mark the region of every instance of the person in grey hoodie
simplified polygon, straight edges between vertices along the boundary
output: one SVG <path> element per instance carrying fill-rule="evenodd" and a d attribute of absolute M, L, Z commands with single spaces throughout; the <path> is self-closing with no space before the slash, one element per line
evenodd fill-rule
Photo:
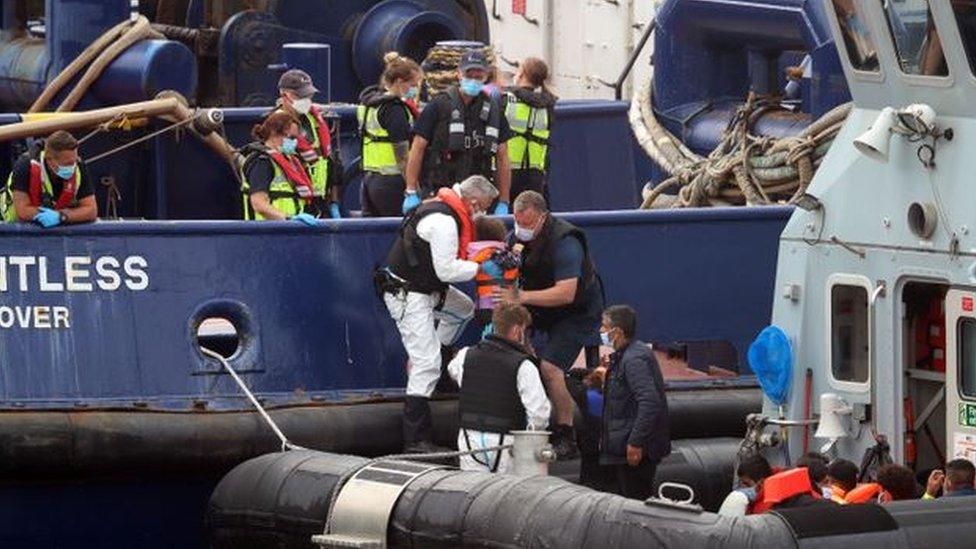
<path fill-rule="evenodd" d="M 616 305 L 606 309 L 603 314 L 600 332 L 604 345 L 612 346 L 615 352 L 609 357 L 604 392 L 603 426 L 600 463 L 614 467 L 620 494 L 631 499 L 646 499 L 651 496 L 657 465 L 671 450 L 667 401 L 662 373 L 656 359 L 647 344 L 635 339 L 636 314 L 630 306 Z"/>

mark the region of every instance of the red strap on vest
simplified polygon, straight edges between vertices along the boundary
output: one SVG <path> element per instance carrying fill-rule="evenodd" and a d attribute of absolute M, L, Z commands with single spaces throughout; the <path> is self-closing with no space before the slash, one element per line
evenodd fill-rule
<path fill-rule="evenodd" d="M 407 99 L 402 101 L 407 107 L 411 113 L 414 120 L 418 119 L 420 112 L 419 107 L 414 99 Z"/>
<path fill-rule="evenodd" d="M 43 167 L 39 161 L 31 160 L 30 165 L 29 196 L 32 207 L 39 207 L 43 205 L 43 194 L 42 171 Z M 64 209 L 70 207 L 74 202 L 77 189 L 77 168 L 70 179 L 64 181 L 61 193 L 56 201 L 54 208 L 58 210 Z"/>
<path fill-rule="evenodd" d="M 316 130 L 319 142 L 319 150 L 315 149 L 310 141 L 303 135 L 299 135 L 297 139 L 297 150 L 303 157 L 307 157 L 306 153 L 313 152 L 312 158 L 318 157 L 327 158 L 331 151 L 331 137 L 329 127 L 325 121 L 320 110 L 313 105 L 309 112 L 316 121 Z"/>
<path fill-rule="evenodd" d="M 473 224 L 469 208 L 453 190 L 445 187 L 438 190 L 436 199 L 441 201 L 448 205 L 455 213 L 461 221 L 461 230 L 459 236 L 458 258 L 466 261 L 468 244 L 473 240 Z"/>
<path fill-rule="evenodd" d="M 284 172 L 289 181 L 293 184 L 298 195 L 309 205 L 312 201 L 314 189 L 310 178 L 299 159 L 295 157 L 287 157 L 278 151 L 269 151 L 269 155 L 272 159 Z"/>
<path fill-rule="evenodd" d="M 319 108 L 313 105 L 311 108 L 310 112 L 317 123 L 317 130 L 320 147 L 319 153 L 324 157 L 328 157 L 331 152 L 331 136 L 329 127 L 324 118 Z"/>

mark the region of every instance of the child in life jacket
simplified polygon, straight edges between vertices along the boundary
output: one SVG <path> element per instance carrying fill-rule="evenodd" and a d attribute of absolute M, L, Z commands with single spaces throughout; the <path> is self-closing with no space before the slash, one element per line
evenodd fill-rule
<path fill-rule="evenodd" d="M 521 244 L 516 244 L 510 251 L 505 243 L 507 230 L 503 222 L 497 218 L 482 216 L 474 220 L 475 236 L 476 240 L 468 244 L 467 252 L 469 260 L 476 262 L 482 266 L 475 278 L 477 295 L 475 319 L 481 326 L 487 327 L 491 322 L 492 313 L 495 306 L 493 294 L 497 287 L 510 288 L 517 284 L 520 262 Z"/>

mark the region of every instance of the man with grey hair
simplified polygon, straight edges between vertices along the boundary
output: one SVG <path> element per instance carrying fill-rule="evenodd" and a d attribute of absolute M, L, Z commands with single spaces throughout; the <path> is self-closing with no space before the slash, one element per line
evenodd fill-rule
<path fill-rule="evenodd" d="M 442 374 L 442 346 L 449 350 L 443 354 L 449 359 L 450 349 L 474 314 L 474 305 L 470 298 L 451 284 L 472 280 L 480 268 L 478 263 L 466 259 L 467 244 L 473 240 L 473 216 L 484 214 L 499 193 L 487 178 L 475 175 L 451 187 L 440 189 L 437 194 L 407 214 L 401 225 L 384 267 L 376 272 L 376 284 L 397 327 L 410 360 L 403 421 L 404 448 L 408 452 L 436 451 L 432 438 L 432 422 L 429 400 Z"/>
<path fill-rule="evenodd" d="M 573 427 L 573 402 L 564 378 L 583 348 L 598 349 L 598 334 L 604 302 L 602 286 L 590 257 L 586 236 L 579 228 L 550 214 L 544 197 L 536 191 L 524 191 L 514 201 L 515 229 L 513 235 L 514 241 L 523 244 L 519 290 L 497 290 L 498 298 L 525 305 L 533 315 L 533 328 L 546 334 L 546 342 L 540 353 L 542 377 L 556 410 L 556 419 L 553 431 L 553 444 L 561 460 L 578 455 Z M 588 363 L 595 358 L 587 355 Z"/>
<path fill-rule="evenodd" d="M 333 218 L 341 218 L 341 193 L 338 185 L 330 185 L 330 181 L 334 182 L 342 180 L 337 171 L 330 176 L 330 170 L 334 169 L 332 157 L 331 132 L 324 113 L 313 102 L 314 97 L 319 91 L 314 85 L 310 76 L 300 69 L 292 69 L 282 73 L 278 84 L 280 97 L 274 111 L 285 111 L 299 120 L 298 142 L 296 151 L 301 159 L 311 179 L 313 190 L 313 198 L 310 211 L 317 217 L 329 216 Z"/>

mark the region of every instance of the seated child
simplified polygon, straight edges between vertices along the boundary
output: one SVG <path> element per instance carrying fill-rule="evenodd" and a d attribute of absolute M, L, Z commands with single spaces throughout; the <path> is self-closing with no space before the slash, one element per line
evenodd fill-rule
<path fill-rule="evenodd" d="M 489 326 L 495 304 L 493 294 L 497 287 L 511 288 L 517 283 L 520 262 L 517 252 L 509 251 L 505 242 L 507 231 L 503 222 L 495 217 L 482 216 L 474 220 L 475 236 L 477 240 L 468 244 L 467 253 L 469 259 L 482 265 L 490 260 L 501 269 L 501 276 L 496 272 L 494 276 L 481 269 L 476 276 L 477 298 L 475 319 L 482 326 Z"/>

